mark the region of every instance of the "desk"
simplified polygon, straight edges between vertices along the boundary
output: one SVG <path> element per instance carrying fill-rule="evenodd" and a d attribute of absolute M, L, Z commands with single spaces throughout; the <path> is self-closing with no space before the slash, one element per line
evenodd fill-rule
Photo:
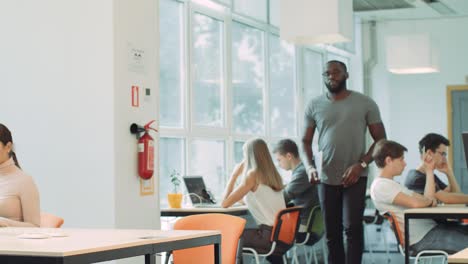
<path fill-rule="evenodd" d="M 195 207 L 187 208 L 167 208 L 161 209 L 161 216 L 166 217 L 181 217 L 185 216 L 198 214 L 215 213 L 219 213 L 228 214 L 236 216 L 248 215 L 248 210 L 247 206 L 234 206 L 236 207 L 222 208 L 216 208 L 212 207 L 206 208 L 193 208 Z"/>
<path fill-rule="evenodd" d="M 448 259 L 448 263 L 468 263 L 468 248 L 465 249 L 455 254 L 449 256 Z"/>
<path fill-rule="evenodd" d="M 220 250 L 221 236 L 219 231 L 193 231 L 183 230 L 171 231 L 149 230 L 103 229 L 60 229 L 60 231 L 66 233 L 69 237 L 55 237 L 43 239 L 17 239 L 17 233 L 31 232 L 31 228 L 15 228 L 13 233 L 9 232 L 8 228 L 1 228 L 0 233 L 0 263 L 36 263 L 47 264 L 56 263 L 61 264 L 65 263 L 69 264 L 88 263 L 105 261 L 144 255 L 146 264 L 155 264 L 155 253 L 213 244 L 214 248 L 215 263 L 220 264 Z M 35 228 L 35 232 L 43 232 L 48 230 Z M 141 237 L 150 237 L 145 240 Z"/>
<path fill-rule="evenodd" d="M 404 222 L 405 244 L 405 263 L 408 264 L 409 262 L 409 219 L 446 219 L 450 218 L 457 219 L 468 218 L 468 208 L 464 205 L 448 205 L 446 206 L 431 207 L 425 208 L 421 208 L 409 209 L 404 211 Z"/>

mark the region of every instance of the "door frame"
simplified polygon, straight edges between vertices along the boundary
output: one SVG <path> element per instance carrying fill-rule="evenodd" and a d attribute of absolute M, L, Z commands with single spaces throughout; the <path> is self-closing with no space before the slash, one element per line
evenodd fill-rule
<path fill-rule="evenodd" d="M 452 106 L 452 91 L 468 91 L 468 84 L 464 84 L 466 85 L 451 85 L 447 86 L 446 92 L 447 104 L 446 109 L 447 107 L 447 124 L 448 138 L 450 142 L 453 142 L 453 122 L 452 115 L 453 111 Z M 449 162 L 453 169 L 453 148 L 452 146 L 449 150 L 448 162 Z"/>

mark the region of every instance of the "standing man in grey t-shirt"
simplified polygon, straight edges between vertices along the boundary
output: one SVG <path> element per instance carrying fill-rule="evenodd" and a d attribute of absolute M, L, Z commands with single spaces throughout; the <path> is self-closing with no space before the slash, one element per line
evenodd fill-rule
<path fill-rule="evenodd" d="M 367 166 L 372 160 L 372 151 L 376 142 L 387 137 L 381 120 L 379 110 L 375 102 L 370 98 L 358 92 L 347 90 L 346 83 L 348 76 L 346 65 L 342 62 L 333 60 L 327 63 L 323 76 L 328 92 L 311 100 L 305 111 L 305 131 L 303 137 L 303 147 L 307 163 L 306 168 L 312 184 L 319 184 L 319 196 L 324 218 L 328 251 L 328 259 L 330 264 L 360 264 L 362 260 L 363 244 L 363 230 L 362 221 L 365 204 L 365 196 L 368 170 Z M 319 180 L 312 150 L 312 142 L 316 129 L 318 133 L 319 150 L 322 154 L 321 171 Z M 366 153 L 365 144 L 365 136 L 367 128 L 375 141 Z M 346 257 L 344 248 L 343 231 L 346 235 L 347 244 Z"/>

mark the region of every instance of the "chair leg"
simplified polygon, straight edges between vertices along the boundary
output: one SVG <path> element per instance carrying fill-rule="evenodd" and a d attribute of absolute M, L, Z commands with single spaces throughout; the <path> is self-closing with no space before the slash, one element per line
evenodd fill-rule
<path fill-rule="evenodd" d="M 366 226 L 367 228 L 367 224 L 363 223 L 364 231 L 364 240 L 365 244 L 368 247 L 371 260 L 371 263 L 374 264 L 375 264 L 374 254 L 373 253 L 371 244 L 369 242 L 369 236 Z"/>
<path fill-rule="evenodd" d="M 314 247 L 310 247 L 303 245 L 305 246 L 302 246 L 304 252 L 304 256 L 306 261 L 306 263 L 310 263 L 311 261 L 311 256 L 310 249 Z"/>
<path fill-rule="evenodd" d="M 287 264 L 288 262 L 287 261 L 286 254 L 283 254 L 282 256 L 283 264 Z"/>
<path fill-rule="evenodd" d="M 318 261 L 315 247 L 313 247 L 311 248 L 314 259 L 314 263 L 316 264 L 320 263 Z M 325 259 L 327 258 L 324 254 L 324 259 Z M 326 263 L 326 260 L 323 262 Z"/>
<path fill-rule="evenodd" d="M 328 252 L 327 248 L 325 236 L 322 239 L 322 251 L 324 259 L 324 263 L 327 264 L 328 264 L 328 255 L 327 250 Z"/>
<path fill-rule="evenodd" d="M 168 251 L 167 253 L 166 251 L 165 258 L 165 264 L 168 264 L 169 262 L 169 260 L 172 254 L 172 251 Z"/>
<path fill-rule="evenodd" d="M 297 255 L 297 249 L 298 245 L 294 245 L 291 250 L 292 252 L 292 259 L 291 263 L 295 264 L 299 264 L 298 258 Z"/>
<path fill-rule="evenodd" d="M 292 263 L 294 263 L 299 264 L 298 257 L 296 253 L 296 247 L 294 250 L 294 254 L 292 258 Z"/>
<path fill-rule="evenodd" d="M 381 234 L 384 244 L 386 252 L 387 262 L 388 263 L 392 262 L 391 261 L 389 251 L 386 235 L 384 232 L 384 223 L 382 223 L 381 230 L 380 229 Z"/>

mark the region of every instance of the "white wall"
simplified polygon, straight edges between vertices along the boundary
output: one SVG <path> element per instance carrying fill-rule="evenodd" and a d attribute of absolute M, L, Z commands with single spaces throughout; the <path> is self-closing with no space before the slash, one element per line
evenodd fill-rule
<path fill-rule="evenodd" d="M 395 140 L 406 146 L 409 150 L 406 156 L 408 165 L 407 169 L 413 168 L 419 164 L 419 158 L 417 150 L 417 143 L 426 133 L 433 132 L 447 135 L 446 85 L 463 84 L 468 73 L 467 63 L 468 55 L 468 34 L 466 34 L 466 25 L 468 25 L 468 18 L 453 18 L 451 19 L 425 20 L 384 22 L 377 24 L 378 62 L 372 76 L 373 86 L 372 94 L 379 105 L 383 116 L 389 139 Z M 431 74 L 397 75 L 389 73 L 386 68 L 385 37 L 394 34 L 423 33 L 431 32 L 433 40 L 438 47 L 440 62 L 440 72 Z"/>
<path fill-rule="evenodd" d="M 158 65 L 159 47 L 159 37 L 157 13 L 158 6 L 157 1 L 147 0 L 120 0 L 115 2 L 115 84 L 115 137 L 114 141 L 115 153 L 115 192 L 116 198 L 115 203 L 116 212 L 115 216 L 116 226 L 120 228 L 159 228 L 158 169 L 158 157 L 156 156 L 156 165 L 154 178 L 155 190 L 154 195 L 140 197 L 140 183 L 136 172 L 137 156 L 137 140 L 135 136 L 129 133 L 129 128 L 132 123 L 143 125 L 153 119 L 157 122 L 152 126 L 157 128 L 158 120 L 157 104 L 158 100 L 157 96 L 159 71 Z M 140 96 L 140 108 L 131 107 L 131 85 L 138 85 L 142 94 L 145 88 L 151 88 L 151 96 Z M 134 64 L 129 57 L 132 49 L 143 51 L 142 56 L 142 68 L 134 69 Z M 156 147 L 155 155 L 159 155 Z M 155 134 L 151 135 L 156 138 Z"/>
<path fill-rule="evenodd" d="M 113 191 L 114 187 L 113 74 L 113 47 L 112 0 L 100 1 L 86 0 L 74 1 L 46 0 L 40 1 L 13 0 L 0 2 L 0 30 L 2 37 L 0 52 L 1 95 L 0 112 L 0 122 L 6 124 L 12 131 L 19 159 L 25 171 L 31 174 L 37 182 L 40 192 L 42 209 L 64 217 L 66 225 L 88 227 L 112 226 L 114 222 Z"/>
<path fill-rule="evenodd" d="M 129 127 L 132 122 L 140 123 L 157 117 L 157 26 L 157 1 L 105 0 L 44 0 L 40 1 L 11 0 L 0 2 L 0 30 L 2 37 L 0 48 L 0 72 L 1 86 L 0 122 L 5 124 L 12 130 L 17 149 L 17 153 L 23 168 L 33 176 L 39 187 L 42 210 L 64 216 L 66 227 L 159 228 L 159 212 L 156 186 L 155 195 L 141 197 L 136 168 L 136 138 L 129 133 Z M 145 49 L 145 73 L 135 73 L 129 70 L 128 45 L 130 41 L 135 47 Z M 152 96 L 140 101 L 142 108 L 132 108 L 130 104 L 130 88 L 133 83 L 152 90 Z M 159 182 L 156 174 L 155 182 Z"/>

